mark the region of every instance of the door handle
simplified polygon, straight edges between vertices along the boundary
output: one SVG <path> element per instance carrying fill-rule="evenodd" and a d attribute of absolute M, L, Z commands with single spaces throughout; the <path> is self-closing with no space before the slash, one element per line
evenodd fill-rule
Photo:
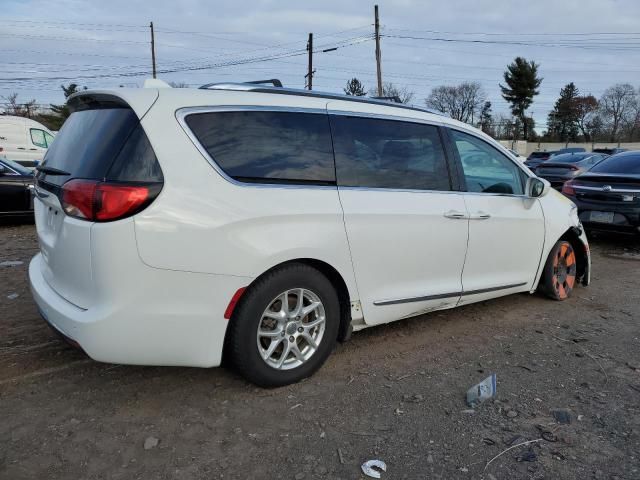
<path fill-rule="evenodd" d="M 474 220 L 486 220 L 491 218 L 491 214 L 481 211 L 479 211 L 474 214 L 470 215 L 469 219 Z"/>
<path fill-rule="evenodd" d="M 445 217 L 451 219 L 467 219 L 469 218 L 466 213 L 458 211 L 452 210 L 451 210 L 443 214 Z"/>

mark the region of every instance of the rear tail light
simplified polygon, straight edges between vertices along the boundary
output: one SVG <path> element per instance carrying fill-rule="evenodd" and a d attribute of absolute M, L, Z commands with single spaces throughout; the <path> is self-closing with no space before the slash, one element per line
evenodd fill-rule
<path fill-rule="evenodd" d="M 570 180 L 570 181 L 565 182 L 562 187 L 562 193 L 568 195 L 575 195 L 574 182 Z"/>
<path fill-rule="evenodd" d="M 128 217 L 140 211 L 151 203 L 160 191 L 160 185 L 138 185 L 100 182 L 98 181 L 74 179 L 64 184 L 62 188 L 62 206 L 67 215 L 84 220 L 100 222 L 112 221 Z"/>

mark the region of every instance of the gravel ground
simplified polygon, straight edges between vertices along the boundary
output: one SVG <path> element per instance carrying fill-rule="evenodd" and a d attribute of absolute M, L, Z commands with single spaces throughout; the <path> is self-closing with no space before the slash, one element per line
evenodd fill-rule
<path fill-rule="evenodd" d="M 134 478 L 235 479 L 267 479 L 364 478 L 359 468 L 363 461 L 375 458 L 385 461 L 388 468 L 382 479 L 436 479 L 640 479 L 640 311 L 638 289 L 640 278 L 640 240 L 612 237 L 593 238 L 593 285 L 577 289 L 567 302 L 554 302 L 537 295 L 517 295 L 399 322 L 355 334 L 350 342 L 340 345 L 323 368 L 312 378 L 292 386 L 269 390 L 258 389 L 228 370 L 120 366 L 96 363 L 61 342 L 40 319 L 27 287 L 27 263 L 37 249 L 34 226 L 0 227 L 0 261 L 22 261 L 21 265 L 0 268 L 0 479 L 130 479 Z M 497 373 L 498 397 L 470 411 L 464 402 L 465 390 L 491 373 Z M 569 412 L 569 424 L 561 424 L 561 414 Z"/>

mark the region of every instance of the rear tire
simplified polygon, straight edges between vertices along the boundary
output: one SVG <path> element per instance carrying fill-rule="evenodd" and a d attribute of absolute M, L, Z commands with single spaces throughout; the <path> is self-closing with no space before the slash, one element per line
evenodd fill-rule
<path fill-rule="evenodd" d="M 551 251 L 545 265 L 540 283 L 540 291 L 552 299 L 562 301 L 570 297 L 576 283 L 577 261 L 575 252 L 569 241 L 559 240 Z"/>
<path fill-rule="evenodd" d="M 241 299 L 231 319 L 228 336 L 227 353 L 231 362 L 246 379 L 260 386 L 273 387 L 294 383 L 311 375 L 322 366 L 335 346 L 340 322 L 340 307 L 337 292 L 329 280 L 320 272 L 311 266 L 296 263 L 284 266 L 266 274 L 251 285 Z"/>

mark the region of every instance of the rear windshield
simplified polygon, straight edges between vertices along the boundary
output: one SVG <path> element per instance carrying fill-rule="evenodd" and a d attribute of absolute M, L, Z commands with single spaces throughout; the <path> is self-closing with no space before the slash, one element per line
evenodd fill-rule
<path fill-rule="evenodd" d="M 106 179 L 118 181 L 138 181 L 157 182 L 162 181 L 162 174 L 156 158 L 137 116 L 130 108 L 101 108 L 74 112 L 65 122 L 45 156 L 42 166 L 61 170 L 69 175 L 55 175 L 40 173 L 38 178 L 52 184 L 60 186 L 72 178 L 95 179 Z"/>
<path fill-rule="evenodd" d="M 528 156 L 531 158 L 541 158 L 546 157 L 550 155 L 550 152 L 533 152 Z"/>
<path fill-rule="evenodd" d="M 622 153 L 609 157 L 601 162 L 591 169 L 591 172 L 623 174 L 628 173 L 640 173 L 640 152 L 632 152 L 628 153 Z"/>
<path fill-rule="evenodd" d="M 589 154 L 568 154 L 564 154 L 556 155 L 549 161 L 555 163 L 576 163 L 581 161 L 593 155 Z"/>

